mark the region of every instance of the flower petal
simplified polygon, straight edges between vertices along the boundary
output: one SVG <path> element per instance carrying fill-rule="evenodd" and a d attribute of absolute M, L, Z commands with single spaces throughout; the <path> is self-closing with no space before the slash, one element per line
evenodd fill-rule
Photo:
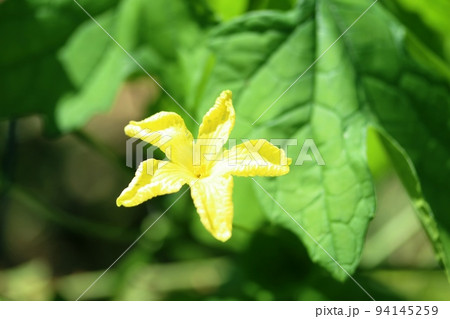
<path fill-rule="evenodd" d="M 192 135 L 186 127 L 183 119 L 178 114 L 171 112 L 160 112 L 142 121 L 137 122 L 131 121 L 125 128 L 125 132 L 128 136 L 141 139 L 161 149 L 172 162 L 184 165 L 188 169 L 192 169 L 192 151 L 193 139 Z"/>
<path fill-rule="evenodd" d="M 124 206 L 128 207 L 138 205 L 145 201 L 157 196 L 172 193 L 179 191 L 184 184 L 189 183 L 193 180 L 193 177 L 187 169 L 180 165 L 169 162 L 150 159 L 142 162 L 136 172 L 135 176 L 128 186 L 117 199 L 117 206 Z"/>
<path fill-rule="evenodd" d="M 200 125 L 198 138 L 196 145 L 200 150 L 201 154 L 215 154 L 219 153 L 226 142 L 234 126 L 235 120 L 235 112 L 232 103 L 232 95 L 231 91 L 227 90 L 221 93 L 214 105 L 206 114 L 203 118 L 201 125 Z"/>
<path fill-rule="evenodd" d="M 217 239 L 224 242 L 231 237 L 233 213 L 232 192 L 233 184 L 233 180 L 232 176 L 223 177 L 221 176 L 199 179 L 191 184 L 191 195 L 192 197 L 201 221 L 205 228 Z"/>
<path fill-rule="evenodd" d="M 236 146 L 224 152 L 223 159 L 215 163 L 210 174 L 217 175 L 231 174 L 237 176 L 278 176 L 286 174 L 289 172 L 289 166 L 291 163 L 291 159 L 286 157 L 285 151 L 277 147 L 266 140 L 262 139 L 257 140 L 250 140 Z"/>

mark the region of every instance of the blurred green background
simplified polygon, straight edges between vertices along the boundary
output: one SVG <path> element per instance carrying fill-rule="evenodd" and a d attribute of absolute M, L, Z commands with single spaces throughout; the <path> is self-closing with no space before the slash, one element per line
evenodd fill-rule
<path fill-rule="evenodd" d="M 174 111 L 182 115 L 190 128 L 195 128 L 192 122 L 178 107 L 72 0 L 2 0 L 0 4 L 0 142 L 1 162 L 0 215 L 0 300 L 73 300 L 78 298 L 180 194 L 161 196 L 135 208 L 117 208 L 114 201 L 134 175 L 134 170 L 125 166 L 125 136 L 122 128 L 131 120 L 140 120 L 161 110 Z M 250 179 L 236 178 L 233 198 L 236 211 L 232 238 L 225 244 L 215 240 L 202 228 L 189 195 L 184 196 L 81 298 L 96 300 L 367 300 L 367 296 L 351 280 L 339 281 L 312 261 L 299 237 L 267 219 Z M 202 111 L 196 109 L 200 96 L 193 87 L 206 87 L 205 78 L 214 62 L 199 44 L 219 26 L 258 12 L 288 12 L 298 5 L 294 0 L 265 0 L 127 1 L 104 0 L 78 2 L 183 105 L 200 120 Z M 376 212 L 365 237 L 361 260 L 354 277 L 376 300 L 450 300 L 450 286 L 404 188 L 377 136 L 369 134 L 367 150 L 377 198 Z M 449 79 L 450 45 L 449 21 L 441 16 L 450 7 L 445 0 L 430 3 L 423 1 L 392 0 L 376 3 L 408 28 L 412 34 L 410 46 L 422 46 L 427 49 L 416 50 L 416 60 L 442 73 L 442 78 Z"/>

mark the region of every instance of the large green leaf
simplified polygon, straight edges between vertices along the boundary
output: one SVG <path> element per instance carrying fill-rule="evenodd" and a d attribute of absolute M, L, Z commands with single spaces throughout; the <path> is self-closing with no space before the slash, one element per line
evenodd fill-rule
<path fill-rule="evenodd" d="M 258 181 L 309 234 L 307 234 L 260 189 L 256 188 L 271 220 L 290 229 L 301 237 L 312 258 L 332 273 L 336 278 L 343 279 L 347 274 L 311 239 L 310 234 L 347 272 L 353 272 L 358 264 L 367 227 L 375 208 L 373 185 L 367 164 L 366 137 L 368 127 L 375 126 L 394 139 L 405 151 L 401 156 L 415 166 L 425 195 L 436 215 L 435 222 L 429 209 L 419 214 L 424 222 L 424 216 L 432 221 L 424 223 L 441 257 L 450 243 L 444 239 L 450 227 L 445 206 L 445 191 L 433 192 L 433 188 L 449 189 L 450 173 L 448 150 L 449 132 L 448 120 L 449 102 L 448 87 L 414 62 L 405 49 L 405 27 L 379 4 L 373 6 L 314 66 L 253 125 L 254 121 L 345 31 L 372 2 L 357 0 L 305 0 L 292 12 L 258 12 L 247 15 L 217 28 L 210 38 L 211 59 L 215 61 L 208 82 L 200 88 L 202 103 L 197 111 L 201 115 L 212 105 L 215 96 L 223 89 L 233 89 L 237 120 L 234 138 L 296 138 L 300 146 L 289 148 L 289 154 L 295 161 L 305 140 L 312 137 L 327 165 L 321 166 L 314 162 L 306 162 L 300 166 L 292 165 L 290 174 L 272 180 L 262 179 Z M 426 205 L 420 192 L 410 196 Z M 435 158 L 430 160 L 431 146 Z M 436 230 L 436 220 L 440 228 L 439 235 Z"/>

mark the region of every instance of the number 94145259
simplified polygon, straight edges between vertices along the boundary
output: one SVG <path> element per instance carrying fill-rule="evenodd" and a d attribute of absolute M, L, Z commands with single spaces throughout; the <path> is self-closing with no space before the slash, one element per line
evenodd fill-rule
<path fill-rule="evenodd" d="M 395 315 L 414 316 L 412 315 L 418 316 L 422 316 L 420 315 L 427 316 L 431 315 L 433 316 L 438 314 L 438 306 L 422 306 L 416 305 L 414 306 L 384 306 L 386 307 L 381 306 L 377 306 L 375 310 L 376 310 L 376 315 Z"/>

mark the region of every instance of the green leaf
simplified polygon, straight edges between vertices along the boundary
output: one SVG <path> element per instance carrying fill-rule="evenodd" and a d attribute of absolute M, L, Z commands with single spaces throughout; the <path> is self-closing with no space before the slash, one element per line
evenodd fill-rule
<path fill-rule="evenodd" d="M 81 127 L 95 114 L 106 111 L 111 107 L 121 84 L 134 69 L 132 62 L 121 49 L 108 36 L 99 26 L 92 21 L 87 21 L 80 26 L 69 40 L 67 44 L 60 52 L 60 58 L 75 87 L 73 91 L 61 97 L 56 106 L 55 115 L 57 125 L 60 130 L 64 132 L 70 131 Z M 120 22 L 124 19 L 113 12 L 109 12 L 97 18 L 100 25 L 107 30 L 111 30 L 115 19 L 119 20 L 118 25 L 125 25 Z"/>
<path fill-rule="evenodd" d="M 445 192 L 450 186 L 450 157 L 449 153 L 450 127 L 448 123 L 450 112 L 450 99 L 448 86 L 430 77 L 428 78 L 410 68 L 405 68 L 394 89 L 376 79 L 368 79 L 365 84 L 369 98 L 373 99 L 374 112 L 377 116 L 384 129 L 395 141 L 385 137 L 384 143 L 405 186 L 418 212 L 420 218 L 435 248 L 437 255 L 444 265 L 448 274 L 450 265 L 450 218 L 448 212 L 448 197 Z M 396 105 L 395 112 L 386 112 L 387 105 Z"/>
<path fill-rule="evenodd" d="M 72 84 L 60 62 L 57 57 L 57 52 L 64 44 L 67 38 L 74 30 L 79 23 L 89 18 L 70 0 L 49 1 L 29 0 L 19 0 L 0 3 L 0 45 L 2 49 L 0 53 L 0 94 L 2 98 L 2 107 L 0 111 L 0 118 L 9 117 L 16 117 L 36 113 L 51 115 L 61 95 L 67 92 L 72 88 Z M 104 11 L 115 4 L 116 0 L 104 0 L 93 3 L 80 2 L 94 15 Z"/>
<path fill-rule="evenodd" d="M 84 82 L 89 80 L 89 78 L 95 71 L 96 66 L 101 60 L 106 51 L 110 48 L 111 40 L 96 24 L 89 20 L 80 25 L 64 46 L 59 52 L 59 57 L 62 62 L 71 81 L 75 87 L 80 88 Z M 111 29 L 114 17 L 113 12 L 110 11 L 97 18 L 98 22 L 106 29 Z"/>
<path fill-rule="evenodd" d="M 213 103 L 215 97 L 223 89 L 233 90 L 237 119 L 234 138 L 295 138 L 299 146 L 289 148 L 289 155 L 295 163 L 305 139 L 313 138 L 325 162 L 324 166 L 317 165 L 314 161 L 292 166 L 288 175 L 270 180 L 266 178 L 257 180 L 309 234 L 342 266 L 349 272 L 354 272 L 358 264 L 368 224 L 375 210 L 373 183 L 369 172 L 366 151 L 366 135 L 369 127 L 375 126 L 383 130 L 405 150 L 399 157 L 411 162 L 415 167 L 426 198 L 435 213 L 435 221 L 421 193 L 410 194 L 419 205 L 419 214 L 440 256 L 446 253 L 438 247 L 450 247 L 446 238 L 450 225 L 445 210 L 446 196 L 444 191 L 433 192 L 437 186 L 448 189 L 450 167 L 448 151 L 449 135 L 448 115 L 450 98 L 446 84 L 422 68 L 407 55 L 405 40 L 406 28 L 381 5 L 375 5 L 339 40 L 328 50 L 329 46 L 373 3 L 369 1 L 344 0 L 320 1 L 305 0 L 292 12 L 256 12 L 243 16 L 215 29 L 209 41 L 212 58 L 215 62 L 208 81 L 202 90 L 198 114 L 203 114 Z M 330 271 L 335 278 L 343 279 L 347 276 L 334 261 L 259 188 L 255 186 L 268 216 L 274 222 L 292 230 L 302 239 L 312 259 Z M 254 121 L 297 79 L 295 85 L 285 94 L 253 125 Z M 428 145 L 436 150 L 436 158 L 431 161 L 424 151 Z M 302 77 L 297 78 L 315 62 L 320 58 Z M 436 163 L 441 163 L 439 169 L 432 169 Z M 439 226 L 439 236 L 436 231 L 436 222 Z"/>
<path fill-rule="evenodd" d="M 450 3 L 446 0 L 437 0 L 428 2 L 417 0 L 393 0 L 381 2 L 391 11 L 397 16 L 408 29 L 412 33 L 425 44 L 441 58 L 450 62 L 450 36 L 448 33 L 450 26 L 450 22 L 448 19 L 448 13 L 450 10 Z"/>
<path fill-rule="evenodd" d="M 450 251 L 444 251 L 450 247 L 442 244 L 444 242 L 448 242 L 447 238 L 440 239 L 440 236 L 447 236 L 445 230 L 440 228 L 437 223 L 429 204 L 425 201 L 419 178 L 413 164 L 405 150 L 394 140 L 384 132 L 376 132 L 376 133 L 390 157 L 391 161 L 408 193 L 415 208 L 421 222 L 430 238 L 435 250 L 438 255 L 439 259 L 443 261 L 448 271 L 447 265 L 450 265 L 450 259 L 449 261 Z"/>
<path fill-rule="evenodd" d="M 224 0 L 206 0 L 209 6 L 214 13 L 216 18 L 221 21 L 227 21 L 233 18 L 235 18 L 241 15 L 247 11 L 266 10 L 287 10 L 292 9 L 297 0 L 236 0 L 232 1 Z"/>
<path fill-rule="evenodd" d="M 380 2 L 397 17 L 406 28 L 407 36 L 407 48 L 414 57 L 422 63 L 434 69 L 433 71 L 446 77 L 450 84 L 450 35 L 447 33 L 450 26 L 447 13 L 450 9 L 450 3 L 445 0 L 438 0 L 431 2 L 425 2 L 418 0 L 392 0 Z"/>
<path fill-rule="evenodd" d="M 233 1 L 221 0 L 207 0 L 208 5 L 209 5 L 219 19 L 225 21 L 229 20 L 240 15 L 246 11 L 249 1 L 250 0 L 237 0 Z"/>
<path fill-rule="evenodd" d="M 201 32 L 200 19 L 197 15 L 198 7 L 181 0 L 173 0 L 169 7 L 165 1 L 126 0 L 116 6 L 117 0 L 105 0 L 92 3 L 80 1 L 81 6 L 94 17 L 104 29 L 103 31 L 77 4 L 70 0 L 63 0 L 51 2 L 34 0 L 0 3 L 0 45 L 6 48 L 0 56 L 2 106 L 0 117 L 15 117 L 35 113 L 44 114 L 55 121 L 56 126 L 60 131 L 67 132 L 82 127 L 93 115 L 110 109 L 122 83 L 132 76 L 147 76 L 143 70 L 122 50 L 121 45 L 149 73 L 156 78 L 160 74 L 165 83 L 164 87 L 170 91 L 175 87 L 184 86 L 184 77 L 179 75 L 178 61 L 180 57 L 196 45 Z M 117 42 L 116 44 L 105 32 L 106 30 Z"/>
<path fill-rule="evenodd" d="M 266 10 L 270 9 L 279 10 L 288 10 L 293 8 L 294 6 L 298 1 L 299 0 L 249 0 L 249 5 L 248 7 L 249 11 L 258 10 Z"/>
<path fill-rule="evenodd" d="M 162 0 L 149 1 L 139 0 L 130 0 L 122 2 L 113 15 L 99 17 L 99 24 L 115 38 L 116 43 L 97 25 L 93 21 L 89 21 L 78 29 L 62 53 L 65 67 L 80 86 L 78 90 L 61 100 L 57 107 L 57 124 L 64 131 L 69 131 L 81 127 L 95 114 L 109 110 L 121 84 L 130 76 L 147 76 L 144 70 L 154 77 L 161 74 L 164 84 L 164 88 L 171 92 L 173 87 L 179 86 L 182 79 L 176 69 L 179 52 L 183 52 L 194 45 L 199 35 L 200 29 L 187 4 L 182 0 L 172 1 L 170 7 Z M 133 58 L 129 57 L 118 44 L 124 48 Z"/>

